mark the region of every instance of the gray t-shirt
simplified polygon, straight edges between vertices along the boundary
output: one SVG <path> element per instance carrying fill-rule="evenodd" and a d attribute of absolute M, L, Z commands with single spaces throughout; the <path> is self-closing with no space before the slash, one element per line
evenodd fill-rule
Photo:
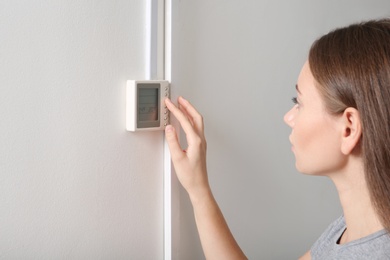
<path fill-rule="evenodd" d="M 329 226 L 316 242 L 313 245 L 310 252 L 311 254 L 312 260 L 327 260 L 334 259 L 341 260 L 346 259 L 379 260 L 390 259 L 390 235 L 386 230 L 382 230 L 365 237 L 341 245 L 337 243 L 346 228 L 345 220 L 343 216 L 341 216 Z"/>

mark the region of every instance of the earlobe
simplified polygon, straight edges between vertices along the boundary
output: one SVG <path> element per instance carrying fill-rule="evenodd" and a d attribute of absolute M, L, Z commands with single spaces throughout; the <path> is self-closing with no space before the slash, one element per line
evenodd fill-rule
<path fill-rule="evenodd" d="M 342 138 L 341 152 L 346 155 L 350 154 L 356 149 L 354 148 L 358 148 L 362 133 L 360 115 L 357 109 L 350 107 L 348 107 L 344 112 L 342 116 L 343 129 Z"/>

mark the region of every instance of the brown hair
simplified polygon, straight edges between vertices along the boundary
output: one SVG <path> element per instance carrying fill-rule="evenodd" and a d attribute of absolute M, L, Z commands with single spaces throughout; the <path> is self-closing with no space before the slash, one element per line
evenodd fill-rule
<path fill-rule="evenodd" d="M 356 108 L 359 112 L 362 124 L 362 138 L 360 142 L 362 152 L 366 181 L 370 192 L 371 200 L 380 219 L 385 228 L 390 232 L 390 19 L 382 19 L 364 22 L 337 29 L 323 36 L 313 43 L 309 53 L 309 63 L 311 71 L 317 83 L 317 87 L 324 99 L 328 111 L 333 114 L 340 114 L 348 107 Z"/>

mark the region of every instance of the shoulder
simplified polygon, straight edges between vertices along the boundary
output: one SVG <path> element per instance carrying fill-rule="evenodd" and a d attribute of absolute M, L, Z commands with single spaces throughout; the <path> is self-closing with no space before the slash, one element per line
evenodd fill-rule
<path fill-rule="evenodd" d="M 337 243 L 337 241 L 344 231 L 345 231 L 346 227 L 344 216 L 341 216 L 334 221 L 333 221 L 321 235 L 314 245 L 313 246 L 317 244 L 323 244 L 324 242 L 328 242 Z"/>
<path fill-rule="evenodd" d="M 311 257 L 314 259 L 322 259 L 323 256 L 329 255 L 330 252 L 334 252 L 335 247 L 337 246 L 337 242 L 340 237 L 344 231 L 346 227 L 344 218 L 345 217 L 341 216 L 331 223 L 328 227 L 321 235 L 311 248 Z M 326 259 L 328 258 L 323 258 Z"/>
<path fill-rule="evenodd" d="M 390 259 L 390 234 L 386 230 L 382 230 L 363 238 L 341 245 L 337 243 L 340 237 L 346 228 L 344 218 L 340 217 L 331 224 L 314 244 L 311 249 L 311 259 L 318 259 L 366 259 L 375 260 Z"/>
<path fill-rule="evenodd" d="M 351 253 L 351 255 L 356 256 L 364 257 L 367 259 L 390 259 L 390 234 L 386 230 L 382 230 L 361 239 L 352 242 L 345 245 L 345 251 Z"/>

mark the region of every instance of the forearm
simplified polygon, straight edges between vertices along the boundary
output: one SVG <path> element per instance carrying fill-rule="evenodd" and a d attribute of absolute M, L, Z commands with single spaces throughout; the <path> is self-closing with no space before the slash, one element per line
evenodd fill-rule
<path fill-rule="evenodd" d="M 195 196 L 190 196 L 194 211 L 195 218 L 204 254 L 208 260 L 218 259 L 247 259 L 234 238 L 214 197 L 210 189 L 205 189 L 202 193 Z"/>

